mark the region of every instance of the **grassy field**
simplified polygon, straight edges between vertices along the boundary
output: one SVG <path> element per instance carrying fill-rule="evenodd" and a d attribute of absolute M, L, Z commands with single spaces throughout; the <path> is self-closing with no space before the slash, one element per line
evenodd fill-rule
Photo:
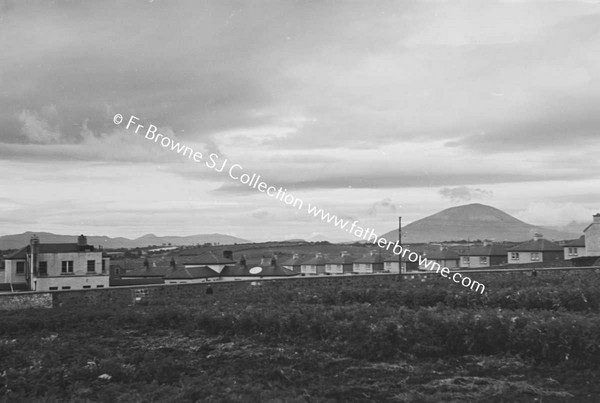
<path fill-rule="evenodd" d="M 4 401 L 165 401 L 300 402 L 367 401 L 463 402 L 468 401 L 505 402 L 599 402 L 600 398 L 600 274 L 593 271 L 540 273 L 536 278 L 522 273 L 488 274 L 474 277 L 487 285 L 488 292 L 482 296 L 440 278 L 399 282 L 392 276 L 340 282 L 311 280 L 240 285 L 237 289 L 226 291 L 215 286 L 213 295 L 152 297 L 135 306 L 85 306 L 0 313 L 0 398 Z"/>

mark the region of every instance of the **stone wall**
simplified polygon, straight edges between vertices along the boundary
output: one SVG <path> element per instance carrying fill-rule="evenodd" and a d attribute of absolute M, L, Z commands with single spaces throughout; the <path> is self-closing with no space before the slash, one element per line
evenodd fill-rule
<path fill-rule="evenodd" d="M 52 294 L 47 292 L 43 293 L 39 292 L 40 293 L 29 293 L 7 294 L 0 294 L 0 310 L 14 310 L 32 308 L 53 308 L 53 298 Z"/>
<path fill-rule="evenodd" d="M 144 285 L 120 287 L 113 287 L 102 289 L 75 290 L 44 292 L 30 292 L 10 294 L 0 294 L 0 310 L 7 309 L 22 309 L 40 307 L 61 307 L 75 305 L 86 305 L 90 306 L 101 305 L 125 306 L 138 303 L 143 303 L 150 298 L 162 298 L 172 296 L 182 297 L 206 292 L 207 287 L 211 287 L 215 293 L 222 291 L 228 291 L 240 287 L 247 287 L 257 283 L 271 283 L 275 282 L 284 287 L 294 288 L 299 282 L 312 281 L 326 282 L 341 286 L 359 281 L 366 286 L 384 281 L 390 281 L 390 277 L 397 278 L 397 274 L 377 274 L 371 275 L 324 276 L 320 277 L 303 277 L 281 280 L 250 280 L 181 284 Z"/>

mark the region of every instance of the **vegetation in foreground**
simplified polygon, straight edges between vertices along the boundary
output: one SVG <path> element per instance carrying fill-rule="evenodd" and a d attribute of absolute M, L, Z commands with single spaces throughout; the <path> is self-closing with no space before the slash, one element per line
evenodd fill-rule
<path fill-rule="evenodd" d="M 162 297 L 154 296 L 130 306 L 85 306 L 0 313 L 0 397 L 5 401 L 230 401 L 315 402 L 338 401 L 402 401 L 579 402 L 600 400 L 600 274 L 583 272 L 545 273 L 533 278 L 523 274 L 481 275 L 477 280 L 485 283 L 489 291 L 484 297 L 437 278 L 403 282 L 391 281 L 391 276 L 339 282 L 326 281 L 264 282 L 260 285 L 245 284 L 227 291 L 216 287 L 213 295 L 199 293 Z"/>

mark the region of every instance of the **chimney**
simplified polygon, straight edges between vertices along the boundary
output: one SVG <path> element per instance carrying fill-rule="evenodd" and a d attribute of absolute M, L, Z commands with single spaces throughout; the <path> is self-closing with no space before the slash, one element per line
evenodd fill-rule
<path fill-rule="evenodd" d="M 230 250 L 225 250 L 221 253 L 223 253 L 223 257 L 226 259 L 233 260 L 233 252 Z"/>
<path fill-rule="evenodd" d="M 294 259 L 292 260 L 298 260 L 299 258 L 299 254 L 295 253 L 294 253 L 292 258 Z"/>
<path fill-rule="evenodd" d="M 483 246 L 489 246 L 489 242 L 486 240 L 483 241 Z"/>
<path fill-rule="evenodd" d="M 341 254 L 342 257 L 347 256 L 350 254 L 346 251 L 342 251 Z"/>
<path fill-rule="evenodd" d="M 31 271 L 34 275 L 38 275 L 39 267 L 39 237 L 35 234 L 31 237 L 30 241 L 31 257 Z"/>
<path fill-rule="evenodd" d="M 87 239 L 82 233 L 78 238 L 78 249 L 81 251 L 85 250 L 87 245 Z"/>
<path fill-rule="evenodd" d="M 536 241 L 541 240 L 543 238 L 543 234 L 539 233 L 535 233 L 533 237 L 533 240 Z"/>
<path fill-rule="evenodd" d="M 170 263 L 170 268 L 173 272 L 174 271 L 176 270 L 176 263 L 174 257 L 172 257 Z"/>
<path fill-rule="evenodd" d="M 277 264 L 277 256 L 274 254 L 271 259 L 271 266 L 276 266 Z"/>
<path fill-rule="evenodd" d="M 245 255 L 242 254 L 242 257 L 240 259 L 240 264 L 239 262 L 240 266 L 241 266 L 245 268 L 247 267 L 247 263 Z"/>
<path fill-rule="evenodd" d="M 146 257 L 143 263 L 144 268 L 147 270 L 149 270 L 149 262 L 147 258 Z"/>
<path fill-rule="evenodd" d="M 262 258 L 261 256 L 260 266 L 269 266 L 270 264 L 270 259 L 267 257 L 263 256 Z"/>
<path fill-rule="evenodd" d="M 598 213 L 593 216 L 593 222 L 596 223 L 600 223 L 600 213 Z"/>

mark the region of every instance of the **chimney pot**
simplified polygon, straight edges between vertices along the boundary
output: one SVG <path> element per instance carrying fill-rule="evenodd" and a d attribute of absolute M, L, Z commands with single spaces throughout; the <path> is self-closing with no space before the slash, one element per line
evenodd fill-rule
<path fill-rule="evenodd" d="M 600 213 L 598 213 L 593 216 L 593 222 L 596 223 L 600 223 Z"/>

